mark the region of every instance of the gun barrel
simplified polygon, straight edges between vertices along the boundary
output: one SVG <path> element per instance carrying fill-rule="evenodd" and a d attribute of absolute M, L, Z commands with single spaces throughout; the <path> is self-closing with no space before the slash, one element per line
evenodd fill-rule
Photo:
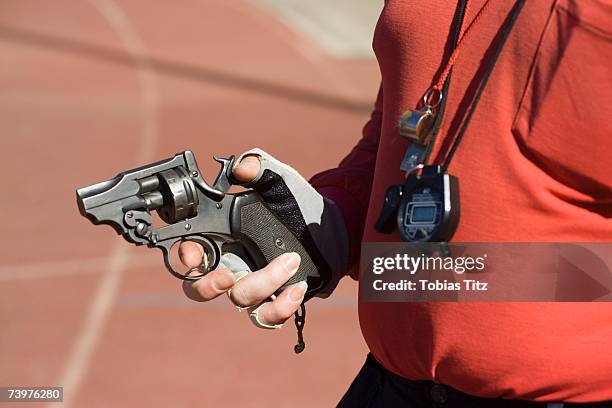
<path fill-rule="evenodd" d="M 110 189 L 114 186 L 119 182 L 121 178 L 120 176 L 117 176 L 112 179 L 108 180 L 89 186 L 81 188 L 76 191 L 77 201 L 78 205 L 81 215 L 86 216 L 86 211 L 93 207 L 87 199 L 98 195 L 104 193 Z"/>
<path fill-rule="evenodd" d="M 210 198 L 219 201 L 224 197 L 224 192 L 211 187 L 204 181 L 195 161 L 193 154 L 189 151 L 176 154 L 173 158 L 160 161 L 131 170 L 125 171 L 111 179 L 76 190 L 77 202 L 81 214 L 95 224 L 110 224 L 118 231 L 125 233 L 130 227 L 125 225 L 123 217 L 125 213 L 132 210 L 157 211 L 162 220 L 168 224 L 173 224 L 184 219 L 197 215 L 199 201 L 198 190 Z"/>

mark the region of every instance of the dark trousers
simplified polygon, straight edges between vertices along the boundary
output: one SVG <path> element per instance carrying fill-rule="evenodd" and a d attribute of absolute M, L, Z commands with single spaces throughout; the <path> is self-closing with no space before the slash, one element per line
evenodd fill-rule
<path fill-rule="evenodd" d="M 416 408 L 570 408 L 574 407 L 597 408 L 612 407 L 612 401 L 605 402 L 581 404 L 569 403 L 537 403 L 518 400 L 491 399 L 472 396 L 455 390 L 450 387 L 429 381 L 412 381 L 393 374 L 383 367 L 369 354 L 363 367 L 338 405 L 339 408 L 393 408 L 397 407 Z"/>

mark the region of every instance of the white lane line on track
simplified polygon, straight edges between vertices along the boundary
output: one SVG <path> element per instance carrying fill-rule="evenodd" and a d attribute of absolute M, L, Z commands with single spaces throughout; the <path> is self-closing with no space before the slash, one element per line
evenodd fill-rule
<path fill-rule="evenodd" d="M 72 349 L 63 374 L 58 385 L 64 387 L 63 408 L 72 406 L 89 364 L 93 352 L 97 344 L 116 298 L 123 271 L 127 267 L 129 257 L 121 242 L 117 242 L 114 247 L 108 265 L 107 271 L 102 278 L 86 314 L 83 327 L 79 333 Z M 48 406 L 52 408 L 56 405 L 52 403 Z"/>
<path fill-rule="evenodd" d="M 64 398 L 63 407 L 68 408 L 73 405 L 83 380 L 88 370 L 91 359 L 117 297 L 122 275 L 128 265 L 129 259 L 126 242 L 116 241 L 109 258 L 108 269 L 101 279 L 84 318 L 84 324 L 76 339 L 65 366 L 59 385 L 64 387 Z M 139 146 L 135 155 L 137 164 L 141 165 L 152 160 L 157 145 L 159 130 L 157 118 L 160 102 L 160 98 L 154 70 L 145 61 L 137 68 L 137 75 L 141 90 L 141 96 L 143 124 Z M 147 53 L 142 40 L 124 11 L 112 0 L 89 0 L 90 3 L 115 31 L 127 52 L 134 56 L 135 60 L 146 61 Z M 56 404 L 49 404 L 49 408 L 54 408 Z"/>
<path fill-rule="evenodd" d="M 0 282 L 7 282 L 59 277 L 78 275 L 88 275 L 101 273 L 108 270 L 108 257 L 97 257 L 88 259 L 74 260 L 63 260 L 57 261 L 39 262 L 6 266 L 0 266 Z M 131 261 L 136 263 L 139 267 L 160 267 L 159 258 L 145 255 L 130 255 Z M 129 245 L 127 242 L 123 245 Z"/>
<path fill-rule="evenodd" d="M 234 308 L 226 302 L 195 302 L 189 299 L 181 293 L 177 292 L 134 292 L 122 293 L 117 300 L 116 307 L 124 309 L 163 309 L 163 310 L 188 308 L 197 310 L 199 312 L 204 312 L 211 309 L 221 311 L 233 312 Z M 336 310 L 349 309 L 353 311 L 357 303 L 357 293 L 352 294 L 337 294 L 320 302 L 314 302 L 309 306 L 311 310 Z"/>

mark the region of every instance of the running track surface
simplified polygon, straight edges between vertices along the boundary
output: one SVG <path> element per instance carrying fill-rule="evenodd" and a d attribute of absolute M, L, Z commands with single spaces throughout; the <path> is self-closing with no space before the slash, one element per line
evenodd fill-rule
<path fill-rule="evenodd" d="M 366 350 L 357 323 L 356 284 L 345 279 L 331 299 L 311 301 L 306 328 L 307 349 L 302 355 L 294 356 L 295 331 L 291 323 L 278 332 L 258 330 L 223 297 L 204 305 L 184 299 L 179 282 L 164 271 L 160 251 L 130 246 L 105 226 L 95 227 L 78 214 L 73 190 L 112 177 L 119 171 L 168 157 L 187 148 L 194 151 L 207 179 L 212 182 L 218 168 L 210 156 L 236 154 L 257 145 L 298 169 L 305 177 L 335 165 L 358 139 L 378 86 L 378 70 L 373 60 L 336 60 L 265 12 L 241 0 L 166 2 L 151 3 L 144 0 L 35 1 L 5 0 L 0 6 L 0 120 L 2 127 L 2 178 L 0 268 L 0 386 L 64 386 L 65 402 L 52 407 L 264 407 L 322 407 L 335 405 L 364 360 Z"/>

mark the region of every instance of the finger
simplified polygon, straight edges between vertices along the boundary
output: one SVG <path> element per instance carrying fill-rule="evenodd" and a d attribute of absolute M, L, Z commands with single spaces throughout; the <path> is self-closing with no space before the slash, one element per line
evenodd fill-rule
<path fill-rule="evenodd" d="M 233 173 L 236 178 L 240 181 L 245 182 L 249 182 L 255 179 L 259 173 L 260 169 L 260 162 L 258 156 L 250 155 L 243 158 L 237 166 L 233 169 Z"/>
<path fill-rule="evenodd" d="M 205 252 L 202 246 L 195 242 L 189 241 L 185 241 L 180 243 L 179 250 L 179 257 L 181 261 L 186 267 L 191 268 L 197 268 L 204 260 Z"/>
<path fill-rule="evenodd" d="M 258 311 L 256 318 L 260 324 L 271 326 L 281 324 L 291 317 L 297 310 L 303 301 L 307 288 L 307 283 L 303 281 L 286 288 L 274 301 L 265 303 Z"/>
<path fill-rule="evenodd" d="M 300 256 L 296 253 L 286 253 L 276 258 L 265 267 L 253 273 L 250 273 L 234 285 L 231 292 L 231 300 L 238 306 L 245 307 L 257 304 L 271 296 L 275 292 L 297 272 L 300 262 Z"/>
<path fill-rule="evenodd" d="M 217 269 L 210 272 L 202 278 L 196 281 L 183 281 L 183 290 L 186 296 L 191 299 L 200 302 L 211 300 L 226 292 L 235 284 L 235 279 L 234 275 L 231 271 L 224 269 Z"/>

